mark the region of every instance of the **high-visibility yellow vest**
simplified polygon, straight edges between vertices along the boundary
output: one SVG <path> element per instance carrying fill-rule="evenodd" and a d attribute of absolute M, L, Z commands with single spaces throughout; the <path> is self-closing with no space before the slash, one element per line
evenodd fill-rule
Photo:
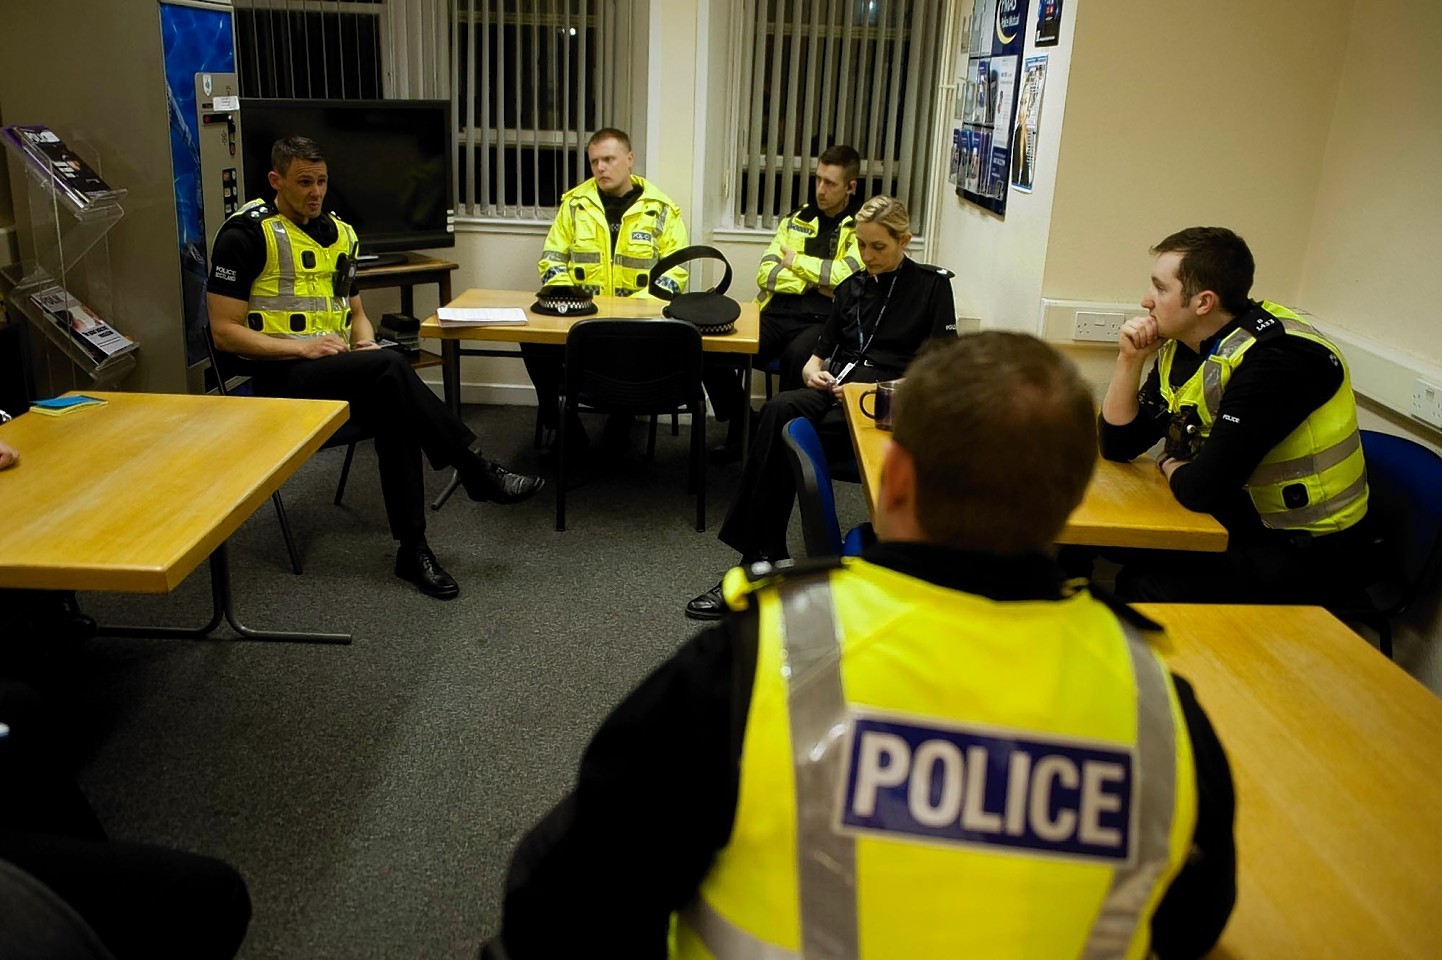
<path fill-rule="evenodd" d="M 1259 304 L 1267 315 L 1251 319 L 1219 341 L 1194 374 L 1179 388 L 1172 387 L 1170 377 L 1177 341 L 1168 341 L 1159 352 L 1158 367 L 1161 393 L 1171 413 L 1194 405 L 1200 418 L 1203 439 L 1211 433 L 1229 379 L 1258 341 L 1282 335 L 1306 339 L 1328 348 L 1341 364 L 1344 379 L 1336 392 L 1264 457 L 1244 485 L 1265 527 L 1325 534 L 1348 529 L 1366 514 L 1369 493 L 1350 373 L 1340 351 L 1309 323 L 1288 308 L 1267 300 Z"/>
<path fill-rule="evenodd" d="M 1190 740 L 1170 676 L 1140 635 L 1082 589 L 1054 601 L 1001 602 L 948 589 L 855 558 L 829 573 L 792 576 L 758 589 L 759 645 L 753 692 L 746 723 L 734 830 L 691 903 L 675 917 L 671 955 L 681 958 L 1027 958 L 1141 958 L 1147 954 L 1151 916 L 1192 846 L 1197 800 Z M 724 587 L 729 602 L 751 587 L 735 569 Z"/>
<path fill-rule="evenodd" d="M 819 233 L 819 216 L 814 207 L 806 207 L 789 215 L 782 220 L 773 239 L 759 262 L 757 280 L 759 291 L 757 299 L 758 309 L 764 309 L 777 293 L 800 294 L 817 287 L 835 287 L 862 268 L 855 235 L 855 225 L 852 215 L 846 215 L 837 226 L 835 257 L 826 258 L 804 254 L 805 244 Z M 795 251 L 792 265 L 788 268 L 782 263 L 782 246 Z M 814 212 L 811 220 L 800 216 L 808 210 Z"/>
<path fill-rule="evenodd" d="M 679 206 L 645 179 L 634 175 L 631 180 L 643 188 L 640 197 L 624 212 L 613 252 L 610 227 L 594 177 L 564 194 L 545 241 L 538 267 L 543 285 L 575 285 L 586 289 L 594 295 L 647 296 L 653 266 L 662 258 L 689 245 Z M 658 279 L 658 284 L 675 294 L 685 291 L 687 271 L 679 266 Z"/>
<path fill-rule="evenodd" d="M 354 259 L 359 249 L 355 230 L 331 213 L 337 228 L 337 239 L 327 247 L 320 244 L 289 219 L 261 200 L 246 203 L 232 217 L 258 219 L 265 243 L 266 261 L 262 272 L 252 284 L 247 310 L 247 327 L 267 335 L 296 338 L 333 334 L 349 341 L 351 317 L 348 297 L 335 296 L 334 285 L 341 255 Z"/>

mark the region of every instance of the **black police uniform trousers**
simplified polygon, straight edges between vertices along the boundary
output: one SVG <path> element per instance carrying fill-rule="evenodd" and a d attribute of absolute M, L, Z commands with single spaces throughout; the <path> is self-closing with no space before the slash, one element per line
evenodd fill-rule
<path fill-rule="evenodd" d="M 782 429 L 792 419 L 803 416 L 815 426 L 829 460 L 836 461 L 848 457 L 851 449 L 844 409 L 828 393 L 808 388 L 780 392 L 763 406 L 738 493 L 719 532 L 719 538 L 742 554 L 743 561 L 750 561 L 762 554 L 775 558 L 786 556 L 786 536 L 796 492 L 795 481 L 784 445 Z"/>
<path fill-rule="evenodd" d="M 18 683 L 0 680 L 0 718 L 11 730 L 0 742 L 0 858 L 45 886 L 82 918 L 116 960 L 131 958 L 231 958 L 238 950 L 250 921 L 251 907 L 245 881 L 231 865 L 214 858 L 147 844 L 109 841 L 61 758 L 65 753 L 57 733 L 60 716 L 33 691 Z M 7 913 L 0 930 L 0 956 L 15 956 L 4 948 L 9 936 L 14 942 L 43 941 L 45 916 L 17 916 Z"/>
<path fill-rule="evenodd" d="M 404 543 L 421 538 L 426 528 L 424 477 L 421 462 L 422 451 L 434 469 L 463 464 L 475 436 L 419 378 L 403 355 L 390 349 L 358 350 L 312 360 L 257 361 L 249 366 L 257 394 L 281 397 L 344 400 L 350 404 L 350 420 L 374 434 L 384 502 L 393 538 Z"/>

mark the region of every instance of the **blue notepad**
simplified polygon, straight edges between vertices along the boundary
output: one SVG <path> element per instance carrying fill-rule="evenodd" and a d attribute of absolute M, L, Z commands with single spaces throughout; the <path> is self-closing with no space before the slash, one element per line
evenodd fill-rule
<path fill-rule="evenodd" d="M 60 416 L 86 407 L 106 405 L 107 401 L 102 399 L 83 395 L 72 395 L 37 401 L 30 406 L 34 412 L 50 416 Z"/>

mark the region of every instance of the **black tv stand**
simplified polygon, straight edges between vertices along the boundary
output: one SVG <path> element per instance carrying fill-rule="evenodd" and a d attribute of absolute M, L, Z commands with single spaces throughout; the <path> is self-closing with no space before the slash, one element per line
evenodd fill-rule
<path fill-rule="evenodd" d="M 357 258 L 359 268 L 364 269 L 368 268 L 401 266 L 410 262 L 410 254 L 403 252 L 396 253 L 362 254 Z"/>

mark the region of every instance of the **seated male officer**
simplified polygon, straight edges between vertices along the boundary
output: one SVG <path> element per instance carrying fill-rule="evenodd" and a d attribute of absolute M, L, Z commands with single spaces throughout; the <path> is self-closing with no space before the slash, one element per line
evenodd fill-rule
<path fill-rule="evenodd" d="M 393 536 L 399 543 L 394 573 L 433 597 L 450 600 L 460 594 L 457 582 L 442 568 L 426 542 L 422 450 L 434 468 L 454 467 L 472 500 L 515 503 L 534 495 L 544 483 L 540 478 L 520 476 L 481 456 L 475 435 L 459 421 L 417 376 L 400 352 L 377 349 L 374 331 L 357 294 L 350 292 L 359 247 L 352 227 L 321 209 L 328 185 L 326 161 L 317 144 L 304 137 L 288 137 L 274 144 L 269 184 L 277 191 L 273 205 L 257 200 L 247 203 L 220 228 L 214 246 L 207 302 L 216 348 L 248 358 L 245 367 L 258 393 L 275 396 L 348 400 L 352 419 L 374 432 L 386 511 Z"/>
<path fill-rule="evenodd" d="M 1065 578 L 1046 553 L 1087 486 L 1096 458 L 1094 410 L 1089 391 L 1069 363 L 1040 341 L 1017 333 L 987 332 L 938 345 L 915 360 L 897 396 L 876 521 L 880 541 L 861 558 L 804 566 L 732 570 L 725 593 L 734 613 L 689 642 L 616 708 L 583 755 L 576 788 L 520 843 L 511 864 L 499 937 L 483 949 L 483 957 L 667 956 L 682 957 L 822 956 L 888 958 L 1199 957 L 1217 940 L 1235 898 L 1232 787 L 1226 758 L 1188 684 L 1169 673 L 1138 632 L 1156 627 L 1125 607 L 1105 604 Z"/>
<path fill-rule="evenodd" d="M 1127 600 L 1325 604 L 1356 590 L 1368 556 L 1367 485 L 1351 381 L 1340 351 L 1298 314 L 1273 302 L 1249 300 L 1254 271 L 1253 256 L 1242 238 L 1227 228 L 1192 227 L 1169 236 L 1150 251 L 1155 257 L 1150 286 L 1141 304 L 1149 314 L 1127 320 L 1121 329 L 1117 362 L 1100 414 L 1101 455 L 1113 460 L 1131 460 L 1164 437 L 1168 440 L 1157 462 L 1178 502 L 1192 510 L 1211 513 L 1228 529 L 1229 545 L 1224 555 L 1154 551 L 1124 556 L 1116 587 Z M 1142 381 L 1147 359 L 1157 359 Z"/>
<path fill-rule="evenodd" d="M 537 264 L 543 286 L 576 286 L 595 296 L 648 296 L 651 269 L 660 259 L 689 245 L 679 206 L 652 183 L 632 173 L 634 158 L 628 134 L 616 128 L 602 128 L 591 135 L 586 151 L 593 176 L 563 195 Z M 541 421 L 546 430 L 556 430 L 564 346 L 522 343 L 520 352 L 536 391 Z M 684 291 L 688 273 L 679 266 L 657 280 L 658 285 L 676 294 Z M 568 431 L 578 440 L 585 437 L 584 430 Z M 630 421 L 613 420 L 619 427 Z"/>
<path fill-rule="evenodd" d="M 753 363 L 759 368 L 780 359 L 780 391 L 802 388 L 802 372 L 829 317 L 836 287 L 862 268 L 853 218 L 859 203 L 855 197 L 860 165 L 859 153 L 848 145 L 834 145 L 819 155 L 814 176 L 815 200 L 784 217 L 759 263 L 757 277 L 760 324 L 759 347 Z M 739 392 L 730 375 L 731 367 L 708 366 L 706 386 L 719 420 L 731 420 L 725 447 L 713 453 L 713 459 L 728 461 L 740 458 L 743 417 L 735 416 L 740 409 Z"/>

